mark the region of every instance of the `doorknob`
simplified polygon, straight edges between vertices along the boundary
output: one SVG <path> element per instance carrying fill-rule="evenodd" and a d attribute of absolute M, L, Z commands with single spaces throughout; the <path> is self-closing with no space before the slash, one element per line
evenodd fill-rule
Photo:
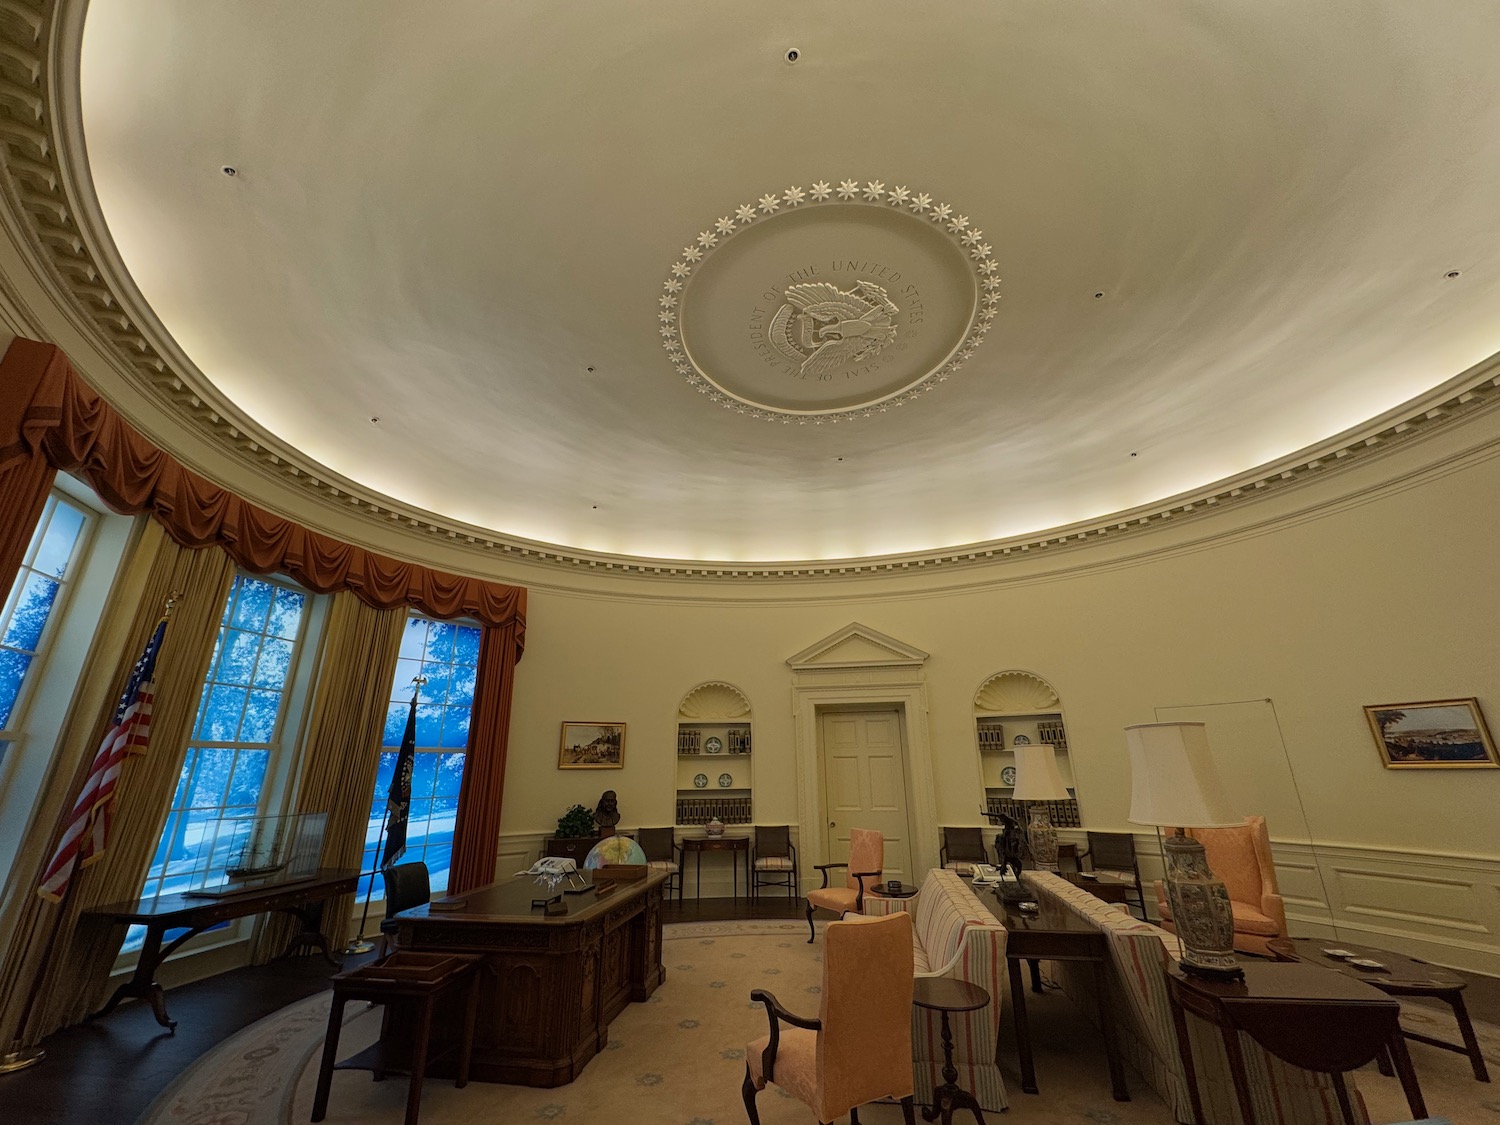
<path fill-rule="evenodd" d="M 836 827 L 836 822 L 834 821 L 830 821 L 829 823 L 829 827 Z"/>

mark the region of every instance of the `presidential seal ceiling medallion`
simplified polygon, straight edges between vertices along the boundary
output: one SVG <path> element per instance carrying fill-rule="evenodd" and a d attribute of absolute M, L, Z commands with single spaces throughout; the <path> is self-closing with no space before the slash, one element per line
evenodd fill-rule
<path fill-rule="evenodd" d="M 658 315 L 662 343 L 676 370 L 709 399 L 739 413 L 771 421 L 819 424 L 872 415 L 905 404 L 949 377 L 975 352 L 997 314 L 1001 281 L 991 247 L 966 216 L 922 191 L 844 179 L 836 187 L 825 181 L 766 194 L 717 219 L 680 253 L 665 282 Z"/>

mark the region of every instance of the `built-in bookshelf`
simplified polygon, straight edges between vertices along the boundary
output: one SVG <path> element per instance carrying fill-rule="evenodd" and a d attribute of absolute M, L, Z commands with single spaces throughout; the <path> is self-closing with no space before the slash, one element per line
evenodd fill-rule
<path fill-rule="evenodd" d="M 680 826 L 701 826 L 716 818 L 726 825 L 753 823 L 752 723 L 749 700 L 736 687 L 719 681 L 709 681 L 688 692 L 679 705 L 677 720 L 676 823 Z"/>
<path fill-rule="evenodd" d="M 1059 770 L 1074 799 L 1047 803 L 1054 826 L 1075 828 L 1081 824 L 1065 723 L 1060 700 L 1051 685 L 1032 673 L 1014 670 L 995 674 L 977 691 L 974 704 L 976 739 L 983 781 L 985 808 L 1026 821 L 1025 803 L 1013 799 L 1016 758 L 1014 747 L 1018 744 L 1045 744 L 1054 747 Z"/>

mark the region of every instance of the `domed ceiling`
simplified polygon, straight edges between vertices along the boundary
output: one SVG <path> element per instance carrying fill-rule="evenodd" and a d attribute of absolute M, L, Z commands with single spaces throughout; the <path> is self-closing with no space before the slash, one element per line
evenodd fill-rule
<path fill-rule="evenodd" d="M 497 533 L 583 550 L 671 559 L 786 560 L 864 557 L 989 541 L 1099 517 L 1199 489 L 1321 443 L 1425 394 L 1500 350 L 1496 188 L 1500 181 L 1500 7 L 1482 0 L 1203 4 L 956 0 L 910 5 L 462 2 L 91 0 L 84 30 L 79 79 L 88 176 L 127 277 L 189 363 L 286 448 L 393 500 Z"/>

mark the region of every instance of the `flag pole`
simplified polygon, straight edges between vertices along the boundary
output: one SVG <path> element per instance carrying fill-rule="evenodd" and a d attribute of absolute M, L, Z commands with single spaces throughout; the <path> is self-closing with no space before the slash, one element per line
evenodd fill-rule
<path fill-rule="evenodd" d="M 26 1029 L 58 944 L 61 926 L 79 879 L 70 877 L 57 904 L 49 937 L 43 949 L 42 956 L 31 982 L 26 1001 L 17 1024 L 10 1051 L 0 1055 L 0 1075 L 16 1072 L 37 1064 L 45 1058 L 45 1049 L 39 1046 L 28 1047 L 24 1045 Z M 162 614 L 153 631 L 169 621 L 175 606 L 182 595 L 180 591 L 174 591 L 165 602 Z"/>
<path fill-rule="evenodd" d="M 365 954 L 375 947 L 364 937 L 373 891 L 374 874 L 385 869 L 383 852 L 390 820 L 391 800 L 388 794 L 375 854 L 375 864 L 368 874 L 371 878 L 367 887 L 361 921 L 357 936 L 350 941 L 343 951 L 345 955 Z M 403 742 L 409 737 L 414 737 L 415 714 L 421 687 L 428 683 L 428 678 L 419 674 L 412 678 L 413 695 L 409 705 L 408 730 Z M 396 769 L 400 769 L 399 755 Z"/>

